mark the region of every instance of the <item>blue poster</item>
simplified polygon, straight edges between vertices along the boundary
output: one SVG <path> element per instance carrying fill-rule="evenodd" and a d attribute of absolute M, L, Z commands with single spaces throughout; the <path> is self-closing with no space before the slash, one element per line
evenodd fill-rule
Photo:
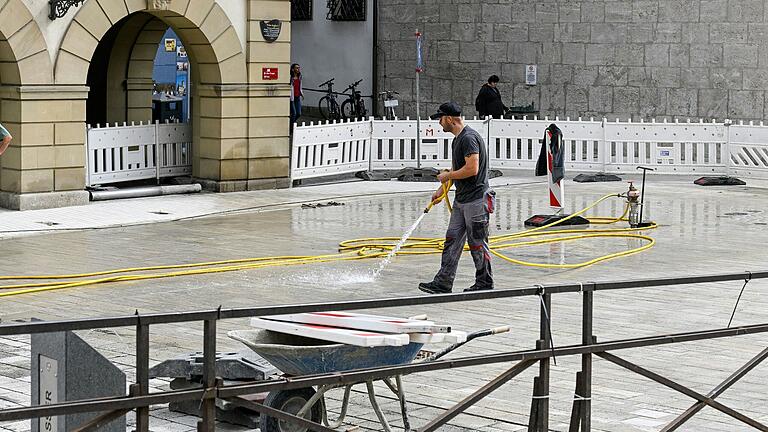
<path fill-rule="evenodd" d="M 423 67 L 422 52 L 421 35 L 420 33 L 416 33 L 417 61 L 417 72 L 422 72 L 424 68 Z"/>

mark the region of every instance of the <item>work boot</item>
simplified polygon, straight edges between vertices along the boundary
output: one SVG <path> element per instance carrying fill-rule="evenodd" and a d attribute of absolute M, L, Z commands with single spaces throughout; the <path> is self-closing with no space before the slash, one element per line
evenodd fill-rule
<path fill-rule="evenodd" d="M 424 283 L 420 283 L 418 287 L 420 290 L 429 294 L 440 294 L 449 293 L 452 291 L 451 288 L 447 288 L 434 281 Z"/>
<path fill-rule="evenodd" d="M 476 284 L 473 284 L 472 286 L 468 288 L 463 290 L 465 292 L 470 292 L 479 291 L 490 290 L 494 289 L 493 285 L 487 286 L 480 286 Z"/>

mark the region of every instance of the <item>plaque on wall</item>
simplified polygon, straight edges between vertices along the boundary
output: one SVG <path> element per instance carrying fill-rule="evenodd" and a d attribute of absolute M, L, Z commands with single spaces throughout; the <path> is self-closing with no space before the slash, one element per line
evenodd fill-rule
<path fill-rule="evenodd" d="M 265 20 L 260 21 L 260 26 L 263 38 L 268 42 L 271 43 L 276 41 L 280 35 L 282 22 L 277 19 L 272 19 L 274 20 L 264 21 Z"/>

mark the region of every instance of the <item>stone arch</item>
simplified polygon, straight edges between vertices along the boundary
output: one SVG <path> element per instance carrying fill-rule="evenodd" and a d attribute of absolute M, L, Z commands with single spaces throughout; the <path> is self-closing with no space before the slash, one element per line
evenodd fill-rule
<path fill-rule="evenodd" d="M 54 82 L 61 85 L 83 85 L 87 83 L 89 70 L 100 42 L 115 26 L 133 20 L 140 15 L 149 15 L 169 25 L 183 41 L 188 54 L 191 70 L 190 88 L 193 146 L 193 172 L 196 177 L 218 180 L 245 179 L 248 175 L 247 161 L 248 151 L 248 106 L 244 98 L 246 90 L 240 89 L 236 95 L 232 89 L 248 82 L 248 71 L 243 46 L 235 28 L 226 13 L 215 0 L 168 0 L 156 2 L 162 4 L 163 9 L 147 9 L 148 0 L 89 0 L 80 8 L 66 31 L 54 64 Z M 137 65 L 139 58 L 131 58 L 130 64 Z M 133 114 L 143 111 L 138 105 Z"/>
<path fill-rule="evenodd" d="M 29 10 L 22 0 L 7 0 L 0 3 L 4 7 L 0 8 L 0 82 L 4 85 L 48 84 L 52 81 L 52 68 L 51 61 L 43 35 L 37 23 Z"/>
<path fill-rule="evenodd" d="M 83 5 L 71 23 L 66 32 L 56 59 L 54 75 L 56 84 L 76 84 L 81 85 L 86 82 L 89 65 L 99 43 L 110 28 L 130 15 L 140 12 L 152 14 L 172 27 L 176 32 L 188 45 L 187 50 L 192 60 L 196 63 L 200 82 L 204 84 L 226 84 L 247 82 L 246 61 L 238 35 L 223 9 L 213 0 L 171 0 L 166 10 L 148 10 L 146 0 L 133 0 L 126 2 L 110 0 L 91 0 Z"/>

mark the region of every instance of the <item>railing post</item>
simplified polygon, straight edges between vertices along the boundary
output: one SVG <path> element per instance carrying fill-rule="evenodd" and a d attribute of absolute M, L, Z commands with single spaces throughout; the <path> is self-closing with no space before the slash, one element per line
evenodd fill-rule
<path fill-rule="evenodd" d="M 726 141 L 722 156 L 725 160 L 726 175 L 730 176 L 733 172 L 732 159 L 732 140 L 731 127 L 733 123 L 729 119 L 725 119 L 724 123 L 726 130 Z"/>
<path fill-rule="evenodd" d="M 137 312 L 136 345 L 136 384 L 134 392 L 136 396 L 149 394 L 149 326 L 141 323 L 141 318 Z M 149 432 L 149 406 L 136 408 L 136 432 Z"/>
<path fill-rule="evenodd" d="M 90 188 L 91 184 L 91 172 L 93 168 L 91 163 L 89 161 L 89 138 L 91 127 L 90 123 L 86 125 L 85 147 L 84 152 L 85 150 L 85 159 L 84 159 L 86 167 L 86 177 L 85 182 L 86 182 L 85 186 Z"/>
<path fill-rule="evenodd" d="M 602 123 L 602 130 L 603 134 L 602 137 L 602 145 L 599 146 L 600 150 L 601 168 L 601 172 L 606 172 L 608 147 L 607 140 L 607 119 L 603 116 Z"/>
<path fill-rule="evenodd" d="M 206 319 L 204 323 L 204 342 L 203 357 L 204 361 L 203 368 L 203 386 L 205 393 L 201 405 L 201 414 L 202 420 L 199 421 L 197 427 L 198 432 L 214 432 L 215 428 L 216 414 L 215 395 L 208 394 L 216 387 L 216 335 L 217 321 L 214 317 L 213 319 Z"/>
<path fill-rule="evenodd" d="M 548 357 L 540 360 L 539 371 L 539 390 L 536 399 L 538 405 L 537 414 L 537 423 L 538 431 L 545 432 L 549 430 L 549 425 L 548 421 L 549 413 L 550 370 L 550 363 L 551 359 Z M 551 320 L 551 294 L 545 292 L 540 295 L 541 300 L 540 313 L 540 335 L 541 349 L 549 349 L 551 345 L 551 330 L 550 326 Z"/>
<path fill-rule="evenodd" d="M 581 387 L 581 393 L 575 396 L 580 399 L 581 432 L 591 432 L 591 395 L 592 373 L 592 355 L 588 353 L 582 354 Z M 593 328 L 593 319 L 594 291 L 590 290 L 583 291 L 583 311 L 582 334 L 582 345 L 588 345 L 594 343 Z"/>
<path fill-rule="evenodd" d="M 159 121 L 155 121 L 154 128 L 154 152 L 155 158 L 156 180 L 156 184 L 160 186 L 160 157 L 159 134 Z"/>

